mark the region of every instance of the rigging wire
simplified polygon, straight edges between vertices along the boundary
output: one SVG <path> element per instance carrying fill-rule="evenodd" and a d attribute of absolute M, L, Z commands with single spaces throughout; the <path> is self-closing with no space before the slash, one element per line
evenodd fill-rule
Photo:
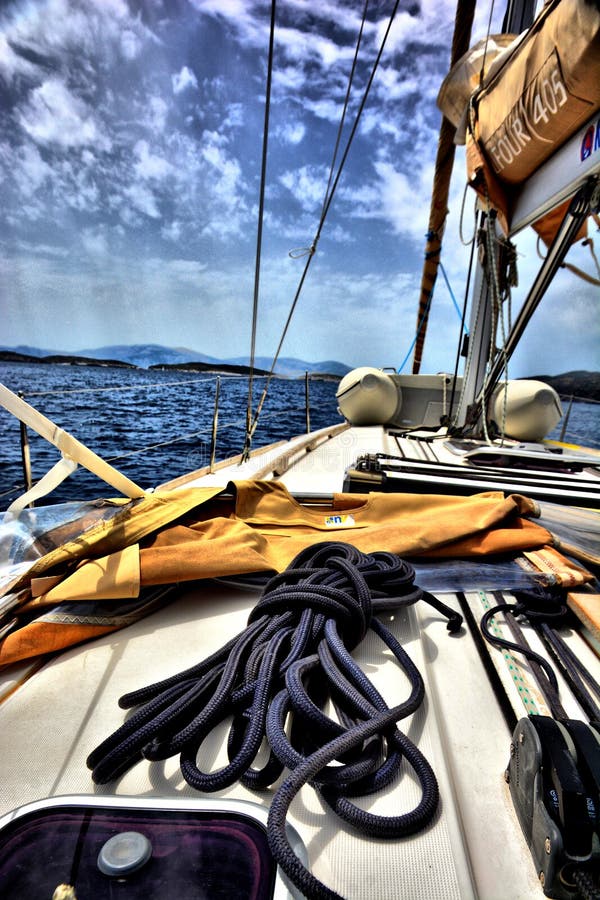
<path fill-rule="evenodd" d="M 262 410 L 280 353 L 288 331 L 322 231 L 338 185 L 370 91 L 377 70 L 383 54 L 400 1 L 395 2 L 366 86 L 340 162 L 334 179 L 330 177 L 319 221 L 316 232 L 307 254 L 306 262 L 289 311 L 260 399 L 246 438 L 246 444 L 248 451 Z M 368 2 L 365 3 L 350 79 L 353 78 L 357 58 L 366 19 Z M 348 89 L 344 112 L 345 116 L 349 95 Z M 338 147 L 336 147 L 333 160 L 337 157 Z"/>
<path fill-rule="evenodd" d="M 461 319 L 461 325 L 458 342 L 453 376 L 449 410 L 449 415 L 452 425 L 456 422 L 457 413 L 453 418 L 452 412 L 456 390 L 461 353 L 465 347 L 465 356 L 468 351 L 469 334 L 466 330 L 466 334 L 467 348 L 461 337 L 465 328 L 465 323 L 467 311 L 474 260 L 476 244 L 475 239 L 475 233 L 477 230 L 477 216 L 476 214 L 474 236 L 471 242 L 471 249 L 468 269 L 463 301 L 463 305 Z"/>
<path fill-rule="evenodd" d="M 400 366 L 396 369 L 398 374 L 402 372 L 416 344 L 422 329 L 426 326 L 427 318 L 433 297 L 434 291 L 432 287 L 425 309 L 421 318 L 415 335 Z M 456 299 L 445 269 L 440 259 L 438 261 L 439 267 L 443 276 L 454 307 L 461 323 L 461 331 L 468 338 L 469 331 L 465 323 L 464 308 L 462 313 Z"/>
<path fill-rule="evenodd" d="M 253 376 L 255 364 L 256 335 L 257 329 L 260 274 L 264 212 L 264 204 L 268 150 L 269 124 L 272 78 L 273 65 L 276 0 L 272 0 L 271 10 L 269 44 L 266 89 L 260 187 L 254 284 L 250 358 L 249 363 L 248 396 L 246 419 L 246 435 L 242 458 L 244 462 L 248 457 L 250 450 L 253 395 Z"/>

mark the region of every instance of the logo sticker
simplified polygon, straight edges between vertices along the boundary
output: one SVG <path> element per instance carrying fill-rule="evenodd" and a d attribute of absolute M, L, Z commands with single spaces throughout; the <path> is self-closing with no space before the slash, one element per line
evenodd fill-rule
<path fill-rule="evenodd" d="M 348 514 L 343 515 L 330 515 L 325 518 L 325 526 L 329 528 L 345 528 L 352 527 L 356 524 L 353 516 Z"/>
<path fill-rule="evenodd" d="M 587 159 L 594 153 L 600 150 L 600 119 L 595 125 L 590 125 L 585 134 L 582 140 L 581 149 L 581 161 L 585 161 Z"/>

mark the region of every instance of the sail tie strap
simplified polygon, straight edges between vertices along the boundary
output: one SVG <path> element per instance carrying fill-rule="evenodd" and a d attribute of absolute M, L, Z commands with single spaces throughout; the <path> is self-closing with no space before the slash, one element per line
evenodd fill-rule
<path fill-rule="evenodd" d="M 80 464 L 121 493 L 130 498 L 138 498 L 147 495 L 144 490 L 74 437 L 53 422 L 2 384 L 0 384 L 0 404 L 22 422 L 33 429 L 50 443 L 54 445 L 69 462 L 65 464 L 61 460 L 46 476 L 44 495 L 55 487 Z M 14 501 L 13 508 L 16 512 L 34 498 L 26 495 Z M 35 499 L 42 495 L 38 489 L 35 495 Z"/>
<path fill-rule="evenodd" d="M 348 544 L 325 542 L 302 551 L 284 572 L 271 579 L 249 618 L 247 629 L 202 662 L 170 678 L 125 695 L 119 702 L 124 709 L 138 708 L 127 721 L 90 754 L 87 762 L 96 783 L 106 783 L 122 774 L 140 759 L 163 760 L 179 752 L 182 776 L 194 788 L 208 792 L 220 790 L 239 780 L 249 789 L 267 788 L 278 779 L 286 767 L 291 771 L 273 797 L 268 830 L 270 846 L 277 862 L 306 897 L 334 898 L 338 896 L 314 877 L 295 855 L 284 832 L 287 810 L 303 784 L 310 783 L 326 804 L 361 833 L 381 838 L 405 836 L 421 829 L 433 819 L 439 801 L 435 775 L 422 753 L 395 724 L 416 710 L 424 699 L 424 686 L 419 672 L 396 638 L 374 614 L 425 600 L 449 618 L 448 629 L 454 632 L 461 627 L 462 617 L 414 585 L 414 569 L 394 554 L 383 552 L 364 554 Z M 350 655 L 371 629 L 389 649 L 410 682 L 409 697 L 390 708 Z M 390 817 L 370 814 L 356 806 L 350 798 L 373 793 L 395 780 L 403 760 L 414 770 L 422 795 L 413 811 Z M 227 745 L 229 762 L 216 772 L 201 771 L 198 752 L 214 728 L 232 718 Z M 265 738 L 270 751 L 261 769 L 252 767 Z M 337 721 L 324 712 L 330 702 L 337 711 Z"/>

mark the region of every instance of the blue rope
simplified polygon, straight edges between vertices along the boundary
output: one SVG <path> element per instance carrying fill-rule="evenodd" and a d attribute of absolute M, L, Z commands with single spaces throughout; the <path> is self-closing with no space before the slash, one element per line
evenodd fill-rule
<path fill-rule="evenodd" d="M 414 568 L 387 551 L 364 554 L 349 544 L 325 542 L 301 552 L 286 571 L 271 579 L 249 617 L 247 629 L 205 660 L 173 677 L 125 695 L 119 702 L 122 708 L 140 707 L 128 720 L 89 755 L 87 763 L 95 783 L 105 783 L 123 774 L 140 759 L 163 760 L 179 752 L 181 772 L 189 785 L 204 792 L 220 791 L 239 780 L 247 787 L 265 789 L 277 781 L 287 766 L 290 771 L 273 798 L 268 825 L 269 844 L 276 861 L 307 898 L 332 898 L 338 897 L 304 867 L 289 845 L 285 829 L 286 812 L 302 785 L 309 782 L 338 816 L 364 834 L 381 838 L 396 838 L 414 833 L 430 823 L 439 804 L 436 777 L 422 753 L 397 727 L 397 722 L 413 713 L 423 703 L 424 685 L 419 672 L 395 637 L 373 614 L 378 610 L 397 609 L 423 599 L 448 617 L 448 630 L 455 631 L 461 627 L 462 617 L 414 584 Z M 407 676 L 411 686 L 409 697 L 391 709 L 350 655 L 370 629 L 378 635 Z M 422 795 L 414 810 L 386 818 L 366 812 L 350 800 L 382 789 L 396 778 L 403 759 L 414 770 Z M 201 772 L 197 759 L 202 744 L 223 721 L 232 718 L 227 745 L 229 764 L 214 772 Z M 266 737 L 271 752 L 262 770 L 251 767 Z M 338 712 L 337 722 L 323 712 L 330 699 Z"/>
<path fill-rule="evenodd" d="M 397 374 L 401 374 L 413 351 L 419 336 L 423 328 L 425 322 L 427 318 L 431 303 L 433 292 L 430 292 L 425 310 L 419 324 L 413 340 L 401 364 L 397 370 Z"/>
<path fill-rule="evenodd" d="M 420 321 L 414 338 L 401 364 L 397 370 L 397 374 L 401 374 L 413 351 L 428 315 L 433 295 L 433 288 L 429 295 L 424 313 Z M 439 265 L 455 309 L 460 320 L 462 323 L 462 313 L 457 302 L 442 262 L 439 259 Z M 465 323 L 463 322 L 464 333 L 468 336 L 469 332 Z M 431 258 L 434 254 L 425 254 L 426 258 Z M 429 233 L 426 237 L 430 238 Z"/>
<path fill-rule="evenodd" d="M 454 306 L 460 321 L 462 321 L 462 313 L 459 307 L 451 287 L 450 283 L 443 265 L 440 260 L 439 266 L 446 283 L 449 292 Z M 468 336 L 469 332 L 465 323 L 463 322 L 464 333 Z"/>

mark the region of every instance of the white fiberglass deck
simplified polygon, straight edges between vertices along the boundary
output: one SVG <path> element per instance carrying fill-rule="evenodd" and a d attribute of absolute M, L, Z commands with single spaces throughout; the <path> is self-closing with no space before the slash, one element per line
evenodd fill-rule
<path fill-rule="evenodd" d="M 426 701 L 414 716 L 400 724 L 429 760 L 438 778 L 442 802 L 433 824 L 420 834 L 401 840 L 368 840 L 355 835 L 305 787 L 292 805 L 290 819 L 305 842 L 311 872 L 348 900 L 411 900 L 483 898 L 487 900 L 520 900 L 543 895 L 504 780 L 511 736 L 468 629 L 450 637 L 445 619 L 423 603 L 384 618 L 424 676 Z M 173 603 L 130 627 L 60 655 L 15 689 L 0 705 L 1 813 L 48 796 L 79 794 L 193 799 L 194 793 L 181 776 L 176 757 L 165 763 L 141 762 L 115 783 L 95 787 L 85 763 L 87 754 L 123 722 L 125 714 L 116 704 L 121 694 L 179 672 L 205 658 L 242 630 L 259 594 L 221 583 L 207 582 L 189 588 Z M 288 462 L 281 477 L 290 491 L 319 494 L 342 491 L 344 470 L 362 453 L 397 453 L 397 444 L 382 428 L 340 429 L 331 437 L 321 434 L 307 451 L 305 439 L 258 454 L 242 466 L 223 467 L 201 479 L 203 485 L 266 475 L 266 467 Z M 371 631 L 354 655 L 391 706 L 402 701 L 408 694 L 407 680 Z M 389 814 L 414 808 L 420 793 L 411 772 L 407 770 L 393 787 L 368 801 L 368 808 Z M 237 786 L 216 795 L 268 804 L 270 798 Z M 577 635 L 568 636 L 598 678 L 598 660 Z M 217 767 L 225 761 L 225 748 L 215 743 L 203 765 Z M 571 716 L 582 717 L 574 699 L 561 696 Z M 10 669 L 0 674 L 0 681 L 10 685 L 16 674 Z M 457 597 L 444 593 L 444 601 L 457 608 Z M 468 597 L 476 612 L 481 596 Z"/>
<path fill-rule="evenodd" d="M 511 898 L 529 898 L 539 890 L 532 865 L 511 806 L 503 776 L 511 738 L 467 633 L 450 638 L 443 619 L 424 606 L 390 618 L 389 623 L 426 680 L 426 703 L 403 727 L 429 759 L 440 782 L 441 810 L 433 825 L 421 834 L 399 841 L 373 841 L 353 836 L 307 787 L 293 805 L 291 820 L 305 842 L 312 871 L 345 898 L 504 898 L 509 883 Z M 123 631 L 65 653 L 36 674 L 0 705 L 0 757 L 2 761 L 1 813 L 42 797 L 71 794 L 121 795 L 139 797 L 194 797 L 194 791 L 185 784 L 174 758 L 165 764 L 141 762 L 117 782 L 103 788 L 94 787 L 85 764 L 86 755 L 123 721 L 124 713 L 117 706 L 118 697 L 127 691 L 175 673 L 205 657 L 243 627 L 256 595 L 209 583 L 204 589 L 191 591 L 171 605 Z M 407 683 L 374 636 L 369 637 L 356 655 L 391 705 L 407 695 Z M 411 808 L 418 799 L 417 787 L 408 771 L 393 789 L 372 800 L 368 807 L 388 813 Z M 235 787 L 218 795 L 267 803 L 269 798 Z M 223 748 L 215 748 L 215 761 L 224 759 Z"/>

